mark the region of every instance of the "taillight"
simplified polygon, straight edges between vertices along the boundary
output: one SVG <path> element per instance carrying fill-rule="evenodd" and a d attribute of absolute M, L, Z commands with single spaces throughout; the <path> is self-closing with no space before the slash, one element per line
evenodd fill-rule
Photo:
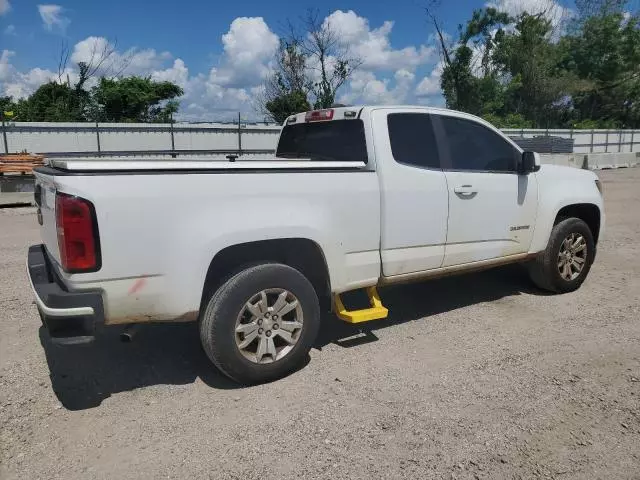
<path fill-rule="evenodd" d="M 305 116 L 305 122 L 321 121 L 332 120 L 334 113 L 334 109 L 326 109 L 324 110 L 318 110 L 307 112 Z"/>
<path fill-rule="evenodd" d="M 97 224 L 93 204 L 87 200 L 58 192 L 56 196 L 56 224 L 61 263 L 64 270 L 70 273 L 76 273 L 96 271 L 101 267 L 99 242 Z"/>

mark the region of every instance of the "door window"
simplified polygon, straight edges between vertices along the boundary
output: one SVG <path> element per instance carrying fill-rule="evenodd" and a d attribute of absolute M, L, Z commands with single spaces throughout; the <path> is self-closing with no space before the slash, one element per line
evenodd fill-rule
<path fill-rule="evenodd" d="M 430 115 L 422 113 L 394 113 L 388 115 L 387 120 L 391 148 L 394 159 L 399 163 L 419 167 L 433 169 L 440 169 L 438 151 Z"/>
<path fill-rule="evenodd" d="M 479 123 L 459 118 L 442 116 L 440 117 L 444 131 L 446 141 L 450 154 L 452 170 L 494 172 L 516 172 L 516 160 L 520 154 L 516 149 L 503 138 L 491 130 Z"/>

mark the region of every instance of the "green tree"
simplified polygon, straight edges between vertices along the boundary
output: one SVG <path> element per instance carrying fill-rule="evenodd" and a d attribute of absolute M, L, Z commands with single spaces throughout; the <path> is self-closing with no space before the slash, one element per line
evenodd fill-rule
<path fill-rule="evenodd" d="M 467 46 L 470 41 L 481 51 L 481 75 L 484 77 L 488 76 L 496 70 L 493 68 L 492 53 L 497 41 L 504 36 L 504 32 L 503 28 L 515 21 L 509 15 L 492 7 L 482 9 L 474 10 L 472 17 L 467 23 L 466 28 L 461 34 L 460 45 Z"/>
<path fill-rule="evenodd" d="M 310 82 L 314 108 L 330 108 L 335 102 L 337 92 L 351 76 L 355 70 L 361 66 L 362 60 L 352 55 L 347 45 L 340 37 L 339 33 L 327 19 L 322 20 L 318 10 L 307 10 L 307 14 L 302 23 L 303 27 L 296 38 L 308 60 Z"/>
<path fill-rule="evenodd" d="M 636 15 L 627 18 L 622 12 L 605 13 L 601 15 L 592 16 L 584 20 L 579 30 L 561 40 L 563 56 L 559 63 L 561 67 L 575 76 L 579 81 L 571 98 L 576 122 L 594 121 L 596 125 L 610 125 L 618 127 L 640 127 L 640 18 Z"/>
<path fill-rule="evenodd" d="M 290 93 L 284 93 L 267 102 L 266 107 L 269 112 L 272 119 L 279 124 L 282 124 L 287 118 L 293 114 L 310 110 L 311 108 L 306 96 L 303 91 L 295 91 Z"/>
<path fill-rule="evenodd" d="M 14 110 L 15 118 L 22 121 L 71 122 L 96 121 L 127 122 L 169 122 L 180 108 L 177 98 L 183 94 L 182 88 L 170 82 L 157 82 L 145 77 L 128 77 L 120 79 L 101 78 L 97 86 L 88 91 L 85 87 L 90 75 L 89 66 L 81 63 L 79 67 L 79 79 L 76 84 L 62 83 L 52 80 L 42 85 L 28 98 L 15 102 L 9 97 L 0 97 L 0 111 Z"/>
<path fill-rule="evenodd" d="M 361 64 L 362 60 L 350 54 L 349 49 L 334 27 L 326 19 L 322 20 L 317 10 L 310 10 L 297 26 L 290 22 L 288 31 L 282 40 L 274 62 L 275 68 L 265 85 L 263 98 L 259 100 L 259 109 L 277 122 L 283 121 L 290 115 L 314 108 L 328 108 L 335 104 L 337 93 Z"/>
<path fill-rule="evenodd" d="M 441 79 L 441 85 L 448 108 L 466 111 L 478 115 L 494 114 L 503 108 L 503 93 L 504 87 L 501 83 L 492 58 L 496 43 L 504 34 L 503 28 L 513 20 L 507 14 L 490 7 L 474 11 L 465 28 L 460 27 L 460 33 L 457 45 L 450 47 L 446 45 L 444 37 L 434 17 L 432 19 L 437 29 L 445 65 Z M 479 57 L 480 61 L 479 66 L 473 63 Z"/>
<path fill-rule="evenodd" d="M 594 125 L 605 127 L 636 127 L 640 125 L 640 17 L 623 13 L 624 0 L 581 0 L 577 2 L 578 13 L 567 32 L 561 35 L 546 13 L 531 14 L 525 12 L 513 19 L 493 8 L 476 9 L 464 27 L 460 26 L 459 40 L 453 45 L 447 45 L 442 29 L 431 11 L 426 10 L 435 27 L 444 64 L 441 86 L 448 107 L 482 116 L 501 126 L 561 127 L 565 126 Z"/>
<path fill-rule="evenodd" d="M 594 17 L 605 16 L 616 13 L 623 13 L 628 2 L 628 0 L 575 0 L 577 14 L 574 19 L 574 27 L 581 28 L 584 22 Z"/>
<path fill-rule="evenodd" d="M 15 102 L 7 97 L 0 98 L 0 106 L 10 106 L 16 112 L 15 118 L 24 121 L 76 122 L 106 120 L 112 121 L 169 122 L 180 106 L 176 98 L 184 94 L 180 87 L 170 82 L 154 82 L 150 78 L 134 77 L 118 78 L 128 66 L 130 57 L 119 61 L 117 67 L 111 60 L 116 48 L 115 43 L 106 42 L 102 45 L 95 44 L 87 61 L 77 63 L 78 79 L 72 86 L 67 66 L 71 51 L 63 41 L 60 53 L 57 77 L 40 86 L 30 97 Z M 88 82 L 99 74 L 103 75 L 97 87 L 87 89 Z"/>
<path fill-rule="evenodd" d="M 91 95 L 85 88 L 86 83 L 96 71 L 91 62 L 78 62 L 78 80 L 73 87 L 67 75 L 67 82 L 63 81 L 63 73 L 66 68 L 66 62 L 68 58 L 68 49 L 63 45 L 59 67 L 58 79 L 52 79 L 39 87 L 35 92 L 26 99 L 18 101 L 15 105 L 17 112 L 16 117 L 23 121 L 49 121 L 56 122 L 60 121 L 75 122 L 81 122 L 87 120 L 87 111 L 91 102 Z"/>
<path fill-rule="evenodd" d="M 301 50 L 300 45 L 294 40 L 281 40 L 279 49 L 276 56 L 274 72 L 267 81 L 264 88 L 264 96 L 261 107 L 264 113 L 278 123 L 283 123 L 290 115 L 309 110 L 311 107 L 308 100 L 308 96 L 311 88 L 310 82 L 307 76 L 306 65 L 307 57 Z"/>
<path fill-rule="evenodd" d="M 101 78 L 99 84 L 92 89 L 91 93 L 95 111 L 101 121 L 118 122 L 167 122 L 177 110 L 178 106 L 176 99 L 183 94 L 182 88 L 172 82 L 155 82 L 149 77 L 141 77 L 133 76 L 120 79 Z"/>
<path fill-rule="evenodd" d="M 520 114 L 509 113 L 503 116 L 498 115 L 489 113 L 481 116 L 486 120 L 499 128 L 531 128 L 534 126 L 532 122 L 524 118 L 524 116 Z"/>
<path fill-rule="evenodd" d="M 504 110 L 503 114 L 519 114 L 538 127 L 554 126 L 566 105 L 571 91 L 573 78 L 557 66 L 560 56 L 557 44 L 552 41 L 552 22 L 542 14 L 531 15 L 523 12 L 515 21 L 513 30 L 506 32 L 497 39 L 493 57 L 493 61 L 503 76 L 510 81 L 506 82 Z"/>
<path fill-rule="evenodd" d="M 79 121 L 84 121 L 84 109 L 88 96 L 88 92 L 81 90 L 77 91 L 66 83 L 58 83 L 54 81 L 50 81 L 40 86 L 25 102 L 20 108 L 20 115 L 24 121 L 76 122 Z"/>
<path fill-rule="evenodd" d="M 5 111 L 6 112 L 14 112 L 14 116 L 16 114 L 17 106 L 17 105 L 10 96 L 1 96 L 0 99 L 0 115 L 3 115 Z"/>

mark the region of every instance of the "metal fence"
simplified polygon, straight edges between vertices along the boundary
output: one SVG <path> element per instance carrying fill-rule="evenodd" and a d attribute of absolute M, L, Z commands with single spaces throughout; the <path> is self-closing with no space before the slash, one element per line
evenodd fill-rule
<path fill-rule="evenodd" d="M 530 138 L 549 136 L 561 137 L 570 139 L 574 141 L 573 148 L 573 153 L 615 153 L 636 152 L 640 151 L 640 130 L 630 130 L 618 129 L 614 130 L 600 129 L 581 130 L 567 129 L 504 129 L 502 130 L 507 136 Z"/>
<path fill-rule="evenodd" d="M 516 142 L 524 151 L 532 151 L 540 153 L 573 153 L 574 143 L 573 139 L 549 135 L 550 136 L 538 136 L 531 138 L 510 135 L 510 138 Z"/>
<path fill-rule="evenodd" d="M 170 156 L 209 155 L 214 157 L 241 154 L 245 156 L 252 156 L 272 153 L 275 149 L 280 127 L 275 125 L 243 123 L 235 124 L 212 123 L 208 124 L 147 124 L 7 122 L 2 128 L 0 139 L 0 153 L 14 153 L 24 151 L 52 156 L 137 156 L 166 155 Z M 616 153 L 640 151 L 640 130 L 504 129 L 507 136 L 533 138 L 543 136 L 562 137 L 573 140 L 575 153 Z"/>

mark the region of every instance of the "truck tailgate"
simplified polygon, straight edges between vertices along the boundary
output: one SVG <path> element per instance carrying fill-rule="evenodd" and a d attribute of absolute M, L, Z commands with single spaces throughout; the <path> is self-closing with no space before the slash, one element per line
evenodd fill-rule
<path fill-rule="evenodd" d="M 40 224 L 41 235 L 41 239 L 47 250 L 51 258 L 55 260 L 59 265 L 60 262 L 60 256 L 57 238 L 56 213 L 55 204 L 56 206 L 56 188 L 54 183 L 53 176 L 37 172 L 35 172 L 35 199 L 39 209 L 38 220 Z"/>

